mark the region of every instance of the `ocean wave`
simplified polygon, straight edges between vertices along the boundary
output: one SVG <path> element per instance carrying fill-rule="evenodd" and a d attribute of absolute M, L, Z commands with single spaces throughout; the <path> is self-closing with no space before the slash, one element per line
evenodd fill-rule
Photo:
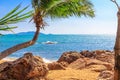
<path fill-rule="evenodd" d="M 3 60 L 8 61 L 13 61 L 17 59 L 18 58 L 12 57 L 6 57 L 8 58 L 4 58 Z"/>
<path fill-rule="evenodd" d="M 53 41 L 45 41 L 47 42 L 42 42 L 42 44 L 57 44 L 59 42 Z"/>
<path fill-rule="evenodd" d="M 57 61 L 55 60 L 51 60 L 44 58 L 43 57 L 43 61 L 46 63 L 51 63 Z"/>
<path fill-rule="evenodd" d="M 8 61 L 13 61 L 19 58 L 11 57 L 6 57 L 8 58 L 4 58 L 3 60 Z M 51 60 L 44 58 L 42 58 L 45 63 L 51 63 L 57 61 L 55 60 Z"/>

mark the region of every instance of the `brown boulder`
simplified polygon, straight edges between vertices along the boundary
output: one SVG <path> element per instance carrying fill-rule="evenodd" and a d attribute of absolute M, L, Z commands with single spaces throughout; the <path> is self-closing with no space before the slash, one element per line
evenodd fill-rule
<path fill-rule="evenodd" d="M 94 71 L 100 71 L 98 72 L 105 70 L 113 70 L 114 66 L 110 63 L 104 62 L 96 59 L 86 58 L 81 58 L 77 59 L 77 60 L 73 62 L 68 65 L 69 68 L 78 69 L 87 68 L 85 67 L 89 68 L 93 67 L 94 69 Z M 94 68 L 95 65 L 97 68 Z M 102 67 L 99 67 L 100 66 Z"/>
<path fill-rule="evenodd" d="M 68 67 L 74 69 L 81 69 L 86 67 L 86 63 L 84 59 L 82 58 L 80 58 L 70 64 L 69 65 Z"/>
<path fill-rule="evenodd" d="M 107 51 L 103 50 L 94 50 L 96 51 L 92 51 L 94 52 L 98 55 L 101 55 L 103 52 L 103 54 Z"/>
<path fill-rule="evenodd" d="M 7 66 L 11 65 L 12 62 L 3 62 L 5 63 L 1 63 L 0 66 L 0 72 L 6 68 Z"/>
<path fill-rule="evenodd" d="M 49 63 L 48 66 L 49 70 L 65 70 L 64 64 L 63 66 L 62 63 L 54 62 L 53 63 Z"/>
<path fill-rule="evenodd" d="M 97 55 L 96 54 L 96 59 L 97 59 L 101 61 L 110 63 L 114 64 L 114 56 L 112 52 L 105 52 L 100 54 L 96 53 Z"/>
<path fill-rule="evenodd" d="M 48 72 L 48 68 L 47 67 L 43 61 L 42 58 L 38 57 L 35 57 L 31 54 L 33 53 L 26 53 L 24 56 L 6 65 L 9 65 L 7 66 L 2 69 L 1 70 L 0 75 L 0 79 L 3 80 L 14 80 L 12 79 L 19 80 L 42 80 L 40 79 L 45 80 L 45 76 L 46 76 Z M 2 65 L 1 63 L 0 67 Z"/>
<path fill-rule="evenodd" d="M 80 58 L 75 61 L 71 63 L 70 63 L 68 67 L 75 69 L 81 69 L 87 67 L 91 65 L 95 65 L 100 64 L 101 61 L 95 59 L 85 58 Z"/>
<path fill-rule="evenodd" d="M 100 72 L 108 69 L 103 65 L 90 65 L 89 67 L 92 71 L 99 72 Z"/>
<path fill-rule="evenodd" d="M 114 80 L 114 73 L 111 71 L 102 71 L 99 75 L 97 80 Z"/>
<path fill-rule="evenodd" d="M 112 51 L 106 50 L 98 50 L 92 51 L 84 50 L 86 51 L 81 51 L 80 54 L 85 57 L 90 58 L 97 59 L 104 62 L 112 63 L 114 66 L 114 55 Z"/>
<path fill-rule="evenodd" d="M 110 63 L 105 63 L 101 64 L 104 65 L 107 69 L 108 70 L 113 71 L 114 69 L 114 65 Z"/>
<path fill-rule="evenodd" d="M 71 63 L 74 61 L 75 61 L 80 58 L 83 57 L 81 54 L 75 51 L 71 51 L 69 52 L 64 52 L 61 56 L 57 62 L 66 62 L 70 64 Z"/>
<path fill-rule="evenodd" d="M 86 50 L 82 51 L 79 53 L 85 57 L 91 58 L 95 58 L 96 55 L 95 52 L 90 51 Z"/>
<path fill-rule="evenodd" d="M 100 71 L 104 70 L 102 68 L 103 68 L 106 70 L 113 70 L 114 66 L 115 65 L 110 64 L 112 63 L 105 62 L 95 59 L 85 59 L 86 61 L 86 66 L 96 65 L 105 66 L 100 68 L 103 70 Z M 104 68 L 104 67 L 105 67 L 106 68 Z"/>

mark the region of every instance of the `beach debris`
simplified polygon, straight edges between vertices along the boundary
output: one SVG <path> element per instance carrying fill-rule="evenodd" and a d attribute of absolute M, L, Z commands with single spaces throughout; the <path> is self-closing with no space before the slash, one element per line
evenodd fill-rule
<path fill-rule="evenodd" d="M 4 68 L 4 69 L 0 71 L 0 79 L 3 80 L 46 80 L 45 78 L 48 72 L 48 69 L 46 65 L 43 61 L 42 58 L 41 58 L 37 56 L 33 56 L 32 53 L 28 53 L 24 54 L 24 56 L 14 61 L 10 62 L 10 64 Z M 0 66 L 2 65 L 1 63 Z"/>

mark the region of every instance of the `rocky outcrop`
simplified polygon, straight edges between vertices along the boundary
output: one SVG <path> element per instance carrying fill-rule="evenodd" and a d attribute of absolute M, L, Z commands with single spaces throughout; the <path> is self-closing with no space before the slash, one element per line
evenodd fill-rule
<path fill-rule="evenodd" d="M 114 55 L 112 51 L 106 50 L 98 50 L 92 51 L 84 50 L 86 51 L 81 51 L 80 54 L 84 56 L 84 57 L 96 59 L 101 61 L 110 63 L 114 64 L 114 58 L 113 60 L 114 56 Z"/>
<path fill-rule="evenodd" d="M 91 65 L 87 68 L 91 69 L 91 71 L 98 72 L 104 71 L 108 69 L 103 65 Z"/>
<path fill-rule="evenodd" d="M 113 52 L 107 51 L 102 51 L 96 50 L 95 53 L 96 53 L 96 57 L 95 58 L 101 61 L 110 63 L 114 64 L 114 58 L 113 60 L 114 56 Z"/>
<path fill-rule="evenodd" d="M 33 56 L 32 53 L 26 53 L 24 56 L 12 62 L 4 63 L 0 65 L 0 66 L 4 66 L 4 67 L 1 68 L 0 73 L 0 79 L 3 80 L 45 80 L 45 78 L 48 72 L 48 68 L 47 67 L 43 61 L 42 58 Z M 7 65 L 5 66 L 3 65 Z"/>
<path fill-rule="evenodd" d="M 114 57 L 113 52 L 106 50 L 100 50 L 90 51 L 86 50 L 84 51 L 79 52 L 81 53 L 73 51 L 63 53 L 62 55 L 57 62 L 59 63 L 62 62 L 67 62 L 68 63 L 68 67 L 71 68 L 76 69 L 80 69 L 88 67 L 92 65 L 94 66 L 98 66 L 98 65 L 103 67 L 100 69 L 97 68 L 93 70 L 96 71 L 100 71 L 98 72 L 105 70 L 113 70 L 114 64 L 114 58 L 113 60 Z"/>
<path fill-rule="evenodd" d="M 70 64 L 71 63 L 74 61 L 76 61 L 78 59 L 83 57 L 81 54 L 75 51 L 69 51 L 71 52 L 67 52 L 63 53 L 57 62 L 66 62 Z"/>
<path fill-rule="evenodd" d="M 99 75 L 97 80 L 114 80 L 114 73 L 111 71 L 102 71 Z"/>
<path fill-rule="evenodd" d="M 8 62 L 7 62 L 0 64 L 0 80 L 18 80 L 46 80 L 46 78 L 45 78 L 48 72 L 48 68 L 50 70 L 66 70 L 70 68 L 75 69 L 85 69 L 83 68 L 90 69 L 93 73 L 93 71 L 99 73 L 100 73 L 97 80 L 113 80 L 113 76 L 114 64 L 114 56 L 113 52 L 105 50 L 101 50 L 91 51 L 86 50 L 86 51 L 77 52 L 75 51 L 66 52 L 62 54 L 58 61 L 50 63 L 44 63 L 42 59 L 43 58 L 33 56 L 31 53 L 27 53 L 22 57 L 14 61 Z"/>
<path fill-rule="evenodd" d="M 91 58 L 95 58 L 96 56 L 96 55 L 93 51 L 85 50 L 83 51 L 82 51 L 79 53 L 85 57 Z"/>
<path fill-rule="evenodd" d="M 82 58 L 80 58 L 70 64 L 69 65 L 68 67 L 74 69 L 81 69 L 86 67 L 86 63 L 84 59 Z"/>
<path fill-rule="evenodd" d="M 53 63 L 49 63 L 48 66 L 49 70 L 65 70 L 65 66 L 63 66 L 68 64 L 61 62 L 63 63 L 54 62 Z"/>
<path fill-rule="evenodd" d="M 108 70 L 113 70 L 114 66 L 115 65 L 110 64 L 112 63 L 105 62 L 95 59 L 86 59 L 86 66 L 97 65 L 101 65 L 107 68 L 105 69 Z"/>
<path fill-rule="evenodd" d="M 95 67 L 93 71 L 98 71 L 99 72 L 105 70 L 113 70 L 113 66 L 114 67 L 112 64 L 105 62 L 95 59 L 84 58 L 80 58 L 70 64 L 69 65 L 68 67 L 70 68 L 77 69 L 82 69 L 87 67 L 88 68 L 92 68 L 90 67 L 96 66 L 97 67 L 95 70 Z M 100 66 L 102 67 L 99 67 L 99 70 L 97 66 Z"/>

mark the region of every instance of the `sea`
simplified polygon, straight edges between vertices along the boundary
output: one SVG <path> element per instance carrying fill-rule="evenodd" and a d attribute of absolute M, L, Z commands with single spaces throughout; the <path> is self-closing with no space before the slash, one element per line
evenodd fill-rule
<path fill-rule="evenodd" d="M 113 51 L 114 46 L 115 42 L 115 35 L 108 35 L 102 34 L 98 35 L 98 34 L 95 35 L 91 34 L 90 35 L 86 34 L 72 35 L 66 34 L 68 35 L 64 34 L 45 34 L 41 33 L 39 36 L 39 37 L 36 43 L 32 46 L 19 50 L 16 52 L 15 52 L 9 56 L 7 57 L 17 58 L 22 56 L 27 52 L 31 52 L 35 55 L 37 56 L 41 56 L 44 60 L 49 61 L 50 59 L 50 61 L 54 60 L 53 61 L 58 59 L 61 55 L 63 53 L 67 51 L 77 51 L 79 52 L 85 50 L 109 50 Z M 13 34 L 8 34 L 0 36 L 0 52 L 15 45 L 31 40 L 34 34 L 34 32 L 21 32 L 23 33 Z"/>

